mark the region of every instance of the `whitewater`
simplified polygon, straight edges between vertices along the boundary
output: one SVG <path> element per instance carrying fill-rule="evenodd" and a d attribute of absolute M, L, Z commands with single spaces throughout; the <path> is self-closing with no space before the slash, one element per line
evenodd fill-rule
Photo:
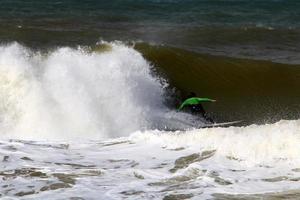
<path fill-rule="evenodd" d="M 62 47 L 46 52 L 33 51 L 17 43 L 0 46 L 0 198 L 5 199 L 164 199 L 242 199 L 280 198 L 286 196 L 297 198 L 300 194 L 300 120 L 283 120 L 273 124 L 253 125 L 242 127 L 214 128 L 191 128 L 180 121 L 186 121 L 193 125 L 196 119 L 188 114 L 180 113 L 166 106 L 165 89 L 168 85 L 167 81 L 153 73 L 151 64 L 134 48 L 118 42 L 110 43 L 101 42 L 104 47 L 100 52 L 86 47 L 71 48 Z"/>

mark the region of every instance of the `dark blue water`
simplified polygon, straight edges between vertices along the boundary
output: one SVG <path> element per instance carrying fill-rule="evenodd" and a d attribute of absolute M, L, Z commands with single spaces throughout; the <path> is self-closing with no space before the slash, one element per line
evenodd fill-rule
<path fill-rule="evenodd" d="M 19 0 L 2 0 L 0 3 L 0 12 L 1 19 L 14 20 L 20 20 L 20 22 L 27 20 L 40 21 L 53 19 L 66 20 L 75 19 L 96 25 L 99 19 L 98 23 L 116 23 L 120 22 L 129 23 L 140 23 L 140 22 L 152 24 L 164 25 L 203 26 L 209 26 L 213 25 L 222 26 L 266 26 L 293 28 L 299 27 L 300 23 L 300 2 L 295 0 L 160 0 L 101 0 L 103 1 L 91 0 L 82 1 L 74 0 L 65 0 L 55 1 L 39 0 L 41 1 L 29 0 L 25 1 Z"/>
<path fill-rule="evenodd" d="M 77 45 L 91 45 L 100 40 L 142 41 L 159 44 L 163 44 L 208 53 L 243 57 L 252 57 L 275 60 L 276 61 L 298 63 L 298 58 L 300 43 L 300 1 L 294 0 L 99 0 L 88 0 L 84 1 L 74 0 L 66 0 L 54 1 L 42 0 L 38 1 L 32 0 L 0 0 L 0 42 L 6 42 L 17 41 L 36 48 L 52 46 Z"/>

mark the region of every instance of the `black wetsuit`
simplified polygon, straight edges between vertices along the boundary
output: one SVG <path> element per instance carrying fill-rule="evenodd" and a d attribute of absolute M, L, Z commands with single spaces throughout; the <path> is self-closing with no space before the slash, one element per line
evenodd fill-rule
<path fill-rule="evenodd" d="M 207 115 L 202 105 L 200 104 L 196 104 L 198 105 L 193 105 L 187 106 L 192 114 L 196 115 L 200 115 L 202 117 L 206 120 L 213 123 L 215 122 L 208 116 Z"/>
<path fill-rule="evenodd" d="M 195 115 L 199 115 L 205 119 L 206 120 L 212 123 L 214 123 L 214 121 L 208 116 L 207 115 L 207 114 L 204 109 L 202 105 L 199 103 L 200 104 L 192 105 L 187 106 L 189 111 L 193 114 Z M 188 98 L 195 97 L 193 94 L 195 93 L 192 93 L 192 94 L 188 96 Z"/>

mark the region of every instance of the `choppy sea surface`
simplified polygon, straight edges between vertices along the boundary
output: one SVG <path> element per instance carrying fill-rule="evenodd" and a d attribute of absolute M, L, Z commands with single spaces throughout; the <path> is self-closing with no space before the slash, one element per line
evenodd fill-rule
<path fill-rule="evenodd" d="M 299 31 L 300 5 L 296 0 L 220 0 L 182 1 L 178 0 L 68 1 L 37 1 L 2 0 L 0 6 L 0 199 L 7 199 L 182 199 L 300 199 L 300 123 L 299 119 L 300 101 Z M 197 116 L 177 111 L 177 107 L 186 95 L 193 90 L 200 96 L 216 99 L 215 103 L 202 105 L 216 122 L 243 120 L 240 124 L 229 127 L 202 128 L 208 123 Z"/>

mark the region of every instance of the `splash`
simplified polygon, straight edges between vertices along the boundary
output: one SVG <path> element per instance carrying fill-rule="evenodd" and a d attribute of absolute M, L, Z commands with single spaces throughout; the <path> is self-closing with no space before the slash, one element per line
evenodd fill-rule
<path fill-rule="evenodd" d="M 32 51 L 18 44 L 14 43 L 7 46 L 0 46 L 0 122 L 1 136 L 31 139 L 55 139 L 81 137 L 94 139 L 124 136 L 148 126 L 151 119 L 151 112 L 163 109 L 163 87 L 160 81 L 151 75 L 151 66 L 137 51 L 124 45 L 116 43 L 106 44 L 112 46 L 108 51 L 100 52 L 88 52 L 81 49 L 63 48 L 44 54 Z"/>

